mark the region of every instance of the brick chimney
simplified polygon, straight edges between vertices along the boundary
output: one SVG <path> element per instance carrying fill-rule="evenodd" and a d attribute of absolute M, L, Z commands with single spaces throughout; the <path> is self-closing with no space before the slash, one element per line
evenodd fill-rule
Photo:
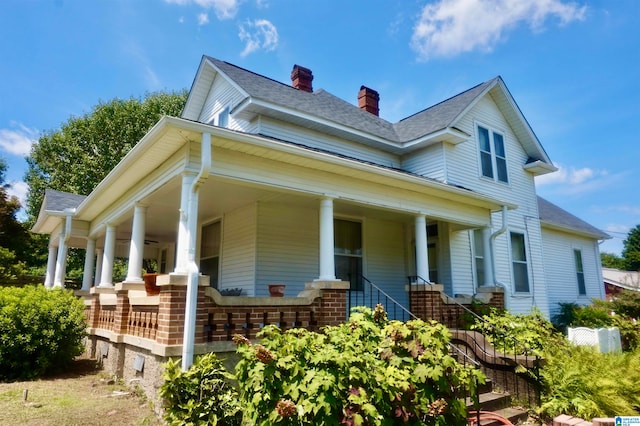
<path fill-rule="evenodd" d="M 379 96 L 378 92 L 365 86 L 361 86 L 360 90 L 358 94 L 358 104 L 359 108 L 377 116 L 379 116 Z"/>
<path fill-rule="evenodd" d="M 311 70 L 307 68 L 298 65 L 294 65 L 293 69 L 291 73 L 292 86 L 297 89 L 311 93 L 313 92 L 312 83 L 313 79 L 313 75 Z"/>

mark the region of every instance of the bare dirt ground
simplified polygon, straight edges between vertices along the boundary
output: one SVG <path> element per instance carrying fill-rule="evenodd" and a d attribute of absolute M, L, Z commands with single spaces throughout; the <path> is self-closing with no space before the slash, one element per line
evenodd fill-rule
<path fill-rule="evenodd" d="M 123 383 L 114 380 L 101 371 L 93 360 L 78 359 L 62 374 L 33 381 L 0 383 L 0 425 L 60 426 L 58 425 L 73 426 L 95 425 L 114 426 L 141 425 L 158 426 L 164 424 L 154 412 L 150 402 L 146 400 L 141 392 L 137 392 Z"/>

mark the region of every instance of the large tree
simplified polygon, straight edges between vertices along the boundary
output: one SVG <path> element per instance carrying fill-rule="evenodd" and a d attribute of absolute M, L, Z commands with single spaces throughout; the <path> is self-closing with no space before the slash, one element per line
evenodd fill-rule
<path fill-rule="evenodd" d="M 7 191 L 8 187 L 5 180 L 5 176 L 7 167 L 5 160 L 0 158 L 0 276 L 1 284 L 6 284 L 5 280 L 13 278 L 22 273 L 26 262 L 29 262 L 33 257 L 33 251 L 30 249 L 31 241 L 30 235 L 22 223 L 18 221 L 16 216 L 21 206 L 19 200 L 14 196 L 10 196 Z"/>
<path fill-rule="evenodd" d="M 607 252 L 601 252 L 601 260 L 602 266 L 608 268 L 621 269 L 621 270 L 625 269 L 625 260 L 621 257 L 613 253 Z"/>
<path fill-rule="evenodd" d="M 631 271 L 640 271 L 640 225 L 636 225 L 636 227 L 631 229 L 628 234 L 626 239 L 623 242 L 623 247 L 622 256 L 625 262 L 625 269 Z"/>
<path fill-rule="evenodd" d="M 29 166 L 25 179 L 30 189 L 27 200 L 27 213 L 31 224 L 37 217 L 46 188 L 81 194 L 89 194 L 95 187 L 123 157 L 163 115 L 179 116 L 184 106 L 187 95 L 186 91 L 168 93 L 162 92 L 149 94 L 142 98 L 118 99 L 99 103 L 88 113 L 79 117 L 72 116 L 57 130 L 45 132 L 33 146 L 27 161 Z"/>

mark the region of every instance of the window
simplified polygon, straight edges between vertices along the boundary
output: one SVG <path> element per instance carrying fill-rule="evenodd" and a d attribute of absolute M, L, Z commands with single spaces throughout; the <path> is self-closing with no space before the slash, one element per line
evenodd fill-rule
<path fill-rule="evenodd" d="M 586 295 L 586 289 L 584 273 L 583 266 L 581 250 L 577 249 L 574 249 L 574 257 L 576 272 L 577 276 L 578 290 L 579 295 Z"/>
<path fill-rule="evenodd" d="M 476 286 L 479 287 L 485 284 L 484 256 L 483 235 L 482 229 L 476 229 L 473 233 L 474 251 L 474 255 L 476 278 Z"/>
<path fill-rule="evenodd" d="M 228 126 L 229 114 L 229 109 L 230 108 L 226 107 L 218 114 L 217 119 L 217 126 L 226 128 Z"/>
<path fill-rule="evenodd" d="M 221 230 L 221 225 L 219 221 L 204 226 L 202 227 L 200 251 L 200 272 L 204 275 L 208 275 L 210 278 L 210 286 L 214 288 L 218 287 L 219 264 L 220 252 Z"/>
<path fill-rule="evenodd" d="M 511 251 L 513 274 L 513 279 L 515 292 L 520 292 L 522 293 L 530 291 L 529 285 L 528 264 L 526 251 L 525 238 L 524 234 L 511 232 L 510 236 L 511 242 Z"/>
<path fill-rule="evenodd" d="M 352 290 L 363 291 L 362 272 L 362 228 L 361 223 L 347 220 L 334 219 L 334 238 L 335 244 L 334 248 L 336 277 L 344 281 L 350 281 Z"/>
<path fill-rule="evenodd" d="M 500 181 L 508 184 L 508 177 L 505 145 L 503 135 L 478 125 L 478 137 L 479 145 L 481 170 L 482 176 Z"/>

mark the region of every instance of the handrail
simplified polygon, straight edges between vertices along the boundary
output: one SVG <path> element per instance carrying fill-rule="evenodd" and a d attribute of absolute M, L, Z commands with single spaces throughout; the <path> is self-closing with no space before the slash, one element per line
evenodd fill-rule
<path fill-rule="evenodd" d="M 517 366 L 523 359 L 519 357 L 524 357 L 524 363 L 528 370 L 532 375 L 536 382 L 540 381 L 538 369 L 539 368 L 540 356 L 530 351 L 516 338 L 501 332 L 492 324 L 483 317 L 459 302 L 455 298 L 445 295 L 447 303 L 457 307 L 464 313 L 471 316 L 478 322 L 482 323 L 486 330 L 492 330 L 497 337 L 493 339 L 491 346 L 493 350 L 500 350 Z M 529 369 L 529 357 L 532 356 L 535 361 L 532 369 Z M 416 280 L 419 279 L 425 280 L 420 277 L 412 276 L 408 277 L 410 284 L 412 283 L 412 279 Z M 536 399 L 539 399 L 538 388 L 536 385 Z M 448 325 L 446 320 L 443 316 L 440 321 Z M 520 397 L 518 388 L 516 386 L 516 397 Z M 434 312 L 432 307 L 431 317 L 435 319 Z M 512 345 L 512 349 L 507 348 L 507 342 Z M 455 324 L 459 323 L 458 318 L 454 318 Z M 518 351 L 517 347 L 524 348 L 524 351 Z M 484 338 L 483 346 L 488 344 Z M 502 340 L 502 348 L 498 346 Z M 408 289 L 411 293 L 411 284 Z M 464 329 L 467 324 L 463 324 Z M 485 334 L 480 330 L 480 334 Z M 513 360 L 509 357 L 513 356 Z"/>
<path fill-rule="evenodd" d="M 413 319 L 419 320 L 420 318 L 414 314 L 391 296 L 366 277 L 358 273 L 358 278 L 360 278 L 368 284 L 371 288 L 369 294 L 370 304 L 369 308 L 373 309 L 373 288 L 378 294 L 378 298 L 377 302 L 379 303 L 380 295 L 384 296 L 386 302 L 391 302 L 394 306 L 394 314 L 396 307 Z M 464 360 L 464 364 L 468 363 L 472 365 L 476 368 L 481 368 L 481 363 L 472 358 L 450 341 L 449 340 L 448 345 L 451 351 L 456 354 Z M 476 405 L 476 412 L 479 413 L 479 408 L 477 405 L 479 402 L 479 384 L 476 378 L 474 401 Z M 349 295 L 349 306 L 352 307 L 352 295 L 356 290 L 352 290 L 350 289 L 348 293 Z M 389 308 L 385 306 L 385 310 L 389 312 Z M 365 295 L 363 294 L 362 299 L 364 303 Z M 477 420 L 479 424 L 480 419 L 479 414 Z M 349 276 L 349 280 L 351 281 L 352 276 Z M 356 303 L 359 298 L 356 297 Z"/>
<path fill-rule="evenodd" d="M 385 298 L 393 303 L 395 307 L 399 308 L 413 319 L 421 319 L 397 301 L 391 296 L 383 290 L 376 285 L 370 280 L 363 275 L 359 275 L 359 278 L 361 278 L 374 289 L 380 294 L 382 294 Z M 449 346 L 453 349 L 468 361 L 477 367 L 479 367 L 480 363 L 470 357 L 449 341 Z M 349 306 L 351 306 L 351 294 L 354 290 L 349 290 Z M 373 309 L 375 306 L 368 306 Z M 371 298 L 371 292 L 370 294 L 370 300 Z"/>

